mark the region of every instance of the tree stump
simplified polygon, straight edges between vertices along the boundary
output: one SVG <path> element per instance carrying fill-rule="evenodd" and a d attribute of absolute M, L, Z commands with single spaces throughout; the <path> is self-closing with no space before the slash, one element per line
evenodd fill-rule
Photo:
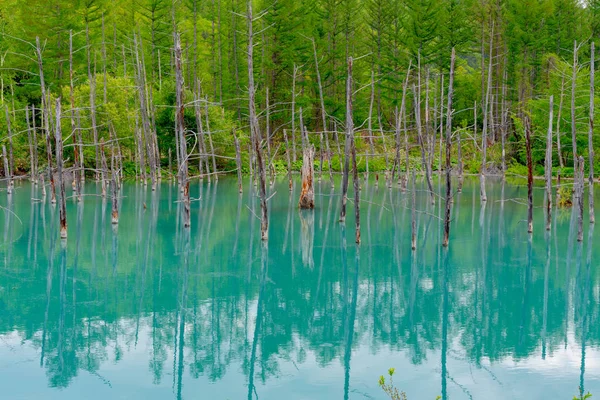
<path fill-rule="evenodd" d="M 303 156 L 303 163 L 301 171 L 302 183 L 302 187 L 299 202 L 299 207 L 302 209 L 314 209 L 314 190 L 313 186 L 314 168 L 314 157 L 315 151 L 313 146 L 309 146 L 304 149 Z"/>

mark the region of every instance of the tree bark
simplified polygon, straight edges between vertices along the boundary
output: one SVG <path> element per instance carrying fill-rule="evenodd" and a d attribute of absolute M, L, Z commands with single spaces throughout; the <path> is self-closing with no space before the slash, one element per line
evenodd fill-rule
<path fill-rule="evenodd" d="M 531 149 L 531 122 L 528 115 L 525 119 L 526 152 L 527 160 L 528 178 L 527 176 L 528 188 L 528 215 L 527 219 L 528 223 L 527 228 L 529 233 L 533 233 L 533 169 Z"/>
<path fill-rule="evenodd" d="M 191 224 L 190 211 L 190 201 L 188 171 L 188 162 L 187 147 L 185 135 L 184 107 L 184 87 L 182 65 L 181 44 L 180 35 L 174 32 L 175 50 L 175 63 L 176 85 L 176 113 L 177 135 L 179 141 L 181 157 L 179 168 L 180 180 L 183 190 L 183 219 L 184 227 L 189 228 Z"/>
<path fill-rule="evenodd" d="M 302 185 L 299 203 L 299 207 L 302 209 L 314 209 L 314 190 L 313 186 L 314 178 L 314 155 L 315 151 L 313 145 L 305 147 L 303 154 L 303 163 L 301 171 Z"/>
<path fill-rule="evenodd" d="M 63 173 L 63 147 L 61 127 L 61 101 L 59 97 L 56 101 L 56 110 L 55 114 L 56 120 L 56 127 L 55 131 L 56 147 L 57 175 L 60 194 L 60 205 L 59 209 L 60 227 L 60 235 L 61 239 L 67 239 L 66 201 L 64 180 Z"/>
<path fill-rule="evenodd" d="M 452 124 L 452 112 L 454 75 L 455 63 L 455 50 L 453 47 L 451 55 L 450 66 L 449 85 L 447 97 L 448 98 L 447 102 L 446 131 L 446 141 L 445 139 L 446 155 L 445 165 L 446 173 L 446 190 L 445 207 L 444 230 L 443 246 L 447 247 L 449 243 L 450 225 L 450 218 L 452 197 L 451 188 L 451 146 Z"/>
<path fill-rule="evenodd" d="M 248 8 L 247 20 L 248 26 L 248 49 L 247 53 L 248 67 L 249 110 L 249 114 L 251 135 L 256 157 L 259 181 L 259 192 L 262 216 L 261 219 L 261 238 L 263 241 L 268 239 L 268 216 L 266 192 L 266 177 L 261 145 L 261 138 L 260 129 L 256 113 L 253 56 L 254 39 L 253 26 L 253 21 L 252 0 L 248 0 L 247 4 Z"/>
<path fill-rule="evenodd" d="M 594 41 L 591 44 L 590 78 L 590 95 L 589 118 L 588 140 L 589 166 L 589 213 L 590 223 L 595 223 L 594 200 L 594 152 L 593 141 L 594 119 L 594 103 L 595 99 L 594 88 L 595 66 L 595 50 Z"/>
<path fill-rule="evenodd" d="M 552 197 L 552 147 L 553 125 L 553 115 L 554 97 L 552 94 L 549 99 L 549 121 L 546 144 L 545 167 L 546 201 L 546 230 L 551 230 Z"/>
<path fill-rule="evenodd" d="M 348 189 L 349 177 L 350 155 L 352 143 L 352 138 L 354 130 L 352 108 L 352 71 L 353 61 L 352 57 L 348 57 L 348 70 L 346 88 L 346 119 L 345 148 L 344 165 L 342 181 L 342 196 L 340 216 L 340 222 L 344 222 L 346 217 L 347 191 Z"/>

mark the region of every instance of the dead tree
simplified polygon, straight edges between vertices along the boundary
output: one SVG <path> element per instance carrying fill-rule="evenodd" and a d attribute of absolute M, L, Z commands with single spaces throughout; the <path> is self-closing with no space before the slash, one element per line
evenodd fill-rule
<path fill-rule="evenodd" d="M 314 155 L 315 151 L 313 146 L 311 145 L 306 147 L 303 152 L 303 163 L 301 171 L 302 185 L 299 201 L 299 207 L 302 209 L 314 209 L 314 190 L 313 186 L 314 176 Z"/>
<path fill-rule="evenodd" d="M 326 111 L 325 106 L 321 77 L 318 62 L 315 40 L 311 39 L 313 47 L 313 54 L 315 63 L 315 67 L 319 92 L 319 97 L 321 109 L 322 129 L 321 137 L 325 136 L 326 153 L 329 165 L 328 171 L 329 173 L 331 186 L 333 189 L 334 185 L 332 170 L 332 161 L 328 136 L 327 127 Z M 321 147 L 321 154 L 323 151 Z"/>
<path fill-rule="evenodd" d="M 447 97 L 447 106 L 445 147 L 446 153 L 445 167 L 446 171 L 446 188 L 445 207 L 444 230 L 443 246 L 447 247 L 449 242 L 450 226 L 450 218 L 452 197 L 451 188 L 451 146 L 452 124 L 452 115 L 453 111 L 452 107 L 453 97 L 454 72 L 455 64 L 455 50 L 453 47 L 451 55 L 450 66 L 449 85 Z"/>
<path fill-rule="evenodd" d="M 81 189 L 81 182 L 80 175 L 83 170 L 82 166 L 80 163 L 80 158 L 79 149 L 77 141 L 78 135 L 76 135 L 75 110 L 74 80 L 73 57 L 73 33 L 71 29 L 69 32 L 69 64 L 70 110 L 71 132 L 74 149 L 74 187 L 77 194 L 77 198 L 81 199 L 79 193 Z"/>
<path fill-rule="evenodd" d="M 416 174 L 413 168 L 412 175 L 411 206 L 411 249 L 415 251 L 417 247 L 416 232 Z"/>
<path fill-rule="evenodd" d="M 55 113 L 56 121 L 55 137 L 56 141 L 56 149 L 57 175 L 60 194 L 60 205 L 59 209 L 60 227 L 60 235 L 61 239 L 67 239 L 66 201 L 65 188 L 63 173 L 63 145 L 61 129 L 61 101 L 59 97 L 56 101 L 56 109 Z"/>
<path fill-rule="evenodd" d="M 528 175 L 527 179 L 528 187 L 528 217 L 527 219 L 528 223 L 527 228 L 529 233 L 533 233 L 533 168 L 531 150 L 531 122 L 529 116 L 525 116 L 525 121 L 526 150 L 527 163 Z"/>
<path fill-rule="evenodd" d="M 550 231 L 551 227 L 552 189 L 552 147 L 553 125 L 553 95 L 551 95 L 549 101 L 549 121 L 546 144 L 545 165 L 545 177 L 546 199 L 546 230 Z"/>
<path fill-rule="evenodd" d="M 481 202 L 486 202 L 487 198 L 485 182 L 485 176 L 487 172 L 487 144 L 488 128 L 490 101 L 490 93 L 492 81 L 492 67 L 493 61 L 492 52 L 493 48 L 492 43 L 492 38 L 490 38 L 489 60 L 487 86 L 486 88 L 485 99 L 483 110 L 483 118 L 484 116 L 482 131 L 482 159 L 480 185 L 480 194 Z"/>
<path fill-rule="evenodd" d="M 579 242 L 583 241 L 583 213 L 584 205 L 583 201 L 584 191 L 584 157 L 580 156 L 576 164 L 577 165 L 576 176 L 577 181 L 576 186 L 576 194 L 578 230 L 578 234 L 577 239 Z"/>
<path fill-rule="evenodd" d="M 180 157 L 179 172 L 180 180 L 183 190 L 183 223 L 186 228 L 190 227 L 191 222 L 190 213 L 190 201 L 188 171 L 188 160 L 186 139 L 185 135 L 184 106 L 184 87 L 182 65 L 181 44 L 179 35 L 174 31 L 175 51 L 175 64 L 176 86 L 176 115 L 177 137 L 179 141 Z"/>
<path fill-rule="evenodd" d="M 297 162 L 296 147 L 295 124 L 295 109 L 296 101 L 295 103 L 296 97 L 296 79 L 299 67 L 298 68 L 294 63 L 293 68 L 292 93 L 291 110 L 291 119 L 292 141 L 292 156 L 293 162 Z"/>
<path fill-rule="evenodd" d="M 595 50 L 594 41 L 591 44 L 590 78 L 590 95 L 589 118 L 588 140 L 589 166 L 589 213 L 590 223 L 595 223 L 594 200 L 594 155 L 593 140 L 594 118 L 594 101 L 595 97 L 594 90 L 595 62 L 594 64 Z"/>
<path fill-rule="evenodd" d="M 561 169 L 564 167 L 564 163 L 562 154 L 561 149 L 561 135 L 560 131 L 561 115 L 563 106 L 564 94 L 565 77 L 563 74 L 562 79 L 559 105 L 556 123 L 556 132 L 557 150 L 557 154 L 559 165 Z"/>
<path fill-rule="evenodd" d="M 432 204 L 436 203 L 435 202 L 435 196 L 432 184 L 429 166 L 427 159 L 425 146 L 425 142 L 423 136 L 421 119 L 420 106 L 420 96 L 416 89 L 413 83 L 413 91 L 416 101 L 414 101 L 415 114 L 415 118 L 417 127 L 417 133 L 421 155 L 422 163 L 425 170 L 425 176 L 430 194 Z"/>
<path fill-rule="evenodd" d="M 30 121 L 29 106 L 26 106 L 25 110 L 26 112 L 26 120 L 27 126 L 28 142 L 30 157 L 30 176 L 31 182 L 35 184 L 37 181 L 36 177 L 37 177 L 36 173 L 34 153 L 34 144 L 32 138 L 31 124 Z"/>
<path fill-rule="evenodd" d="M 262 213 L 261 220 L 261 236 L 262 240 L 268 240 L 268 216 L 266 192 L 266 177 L 262 151 L 261 146 L 261 139 L 260 128 L 256 112 L 255 97 L 254 71 L 253 64 L 253 50 L 254 42 L 253 23 L 252 0 L 248 0 L 248 13 L 247 17 L 248 29 L 248 49 L 247 53 L 248 67 L 249 112 L 250 128 L 252 140 L 254 147 L 257 164 L 259 180 L 259 193 Z"/>
<path fill-rule="evenodd" d="M 286 152 L 287 168 L 288 182 L 289 190 L 292 191 L 293 187 L 292 177 L 291 176 L 292 170 L 290 152 L 290 146 L 286 129 L 283 129 L 283 134 L 286 147 Z"/>
<path fill-rule="evenodd" d="M 346 122 L 345 145 L 344 167 L 342 181 L 342 196 L 340 218 L 340 222 L 344 222 L 346 217 L 347 192 L 349 179 L 350 155 L 354 130 L 352 110 L 352 69 L 353 61 L 352 57 L 349 57 L 347 63 L 348 72 L 346 86 Z"/>
<path fill-rule="evenodd" d="M 7 194 L 11 195 L 12 191 L 12 183 L 11 185 L 12 178 L 11 176 L 9 163 L 8 159 L 5 145 L 2 145 L 2 152 L 4 164 L 4 173 L 7 183 Z"/>
<path fill-rule="evenodd" d="M 96 115 L 95 100 L 96 96 L 95 92 L 96 84 L 95 75 L 92 74 L 91 59 L 91 46 L 89 38 L 89 26 L 86 25 L 86 38 L 87 60 L 88 78 L 90 91 L 89 95 L 90 109 L 91 127 L 93 136 L 96 161 L 96 166 L 95 177 L 97 181 L 100 177 L 99 172 L 101 168 L 101 162 L 98 144 L 98 134 L 96 122 Z"/>
<path fill-rule="evenodd" d="M 14 164 L 13 147 L 12 132 L 11 128 L 10 115 L 9 110 L 7 105 L 5 108 L 7 128 L 8 150 L 9 164 L 10 170 L 14 175 L 15 169 Z M 11 185 L 13 184 L 12 180 L 10 181 Z"/>
<path fill-rule="evenodd" d="M 463 168 L 462 151 L 462 147 L 460 129 L 457 133 L 457 152 L 458 174 L 458 181 L 457 192 L 460 193 L 462 192 L 463 182 Z"/>
<path fill-rule="evenodd" d="M 356 157 L 356 145 L 354 136 L 352 133 L 351 144 L 351 151 L 353 174 L 354 202 L 355 216 L 355 243 L 359 245 L 361 241 L 360 218 L 360 183 L 358 175 L 358 171 Z"/>
<path fill-rule="evenodd" d="M 574 166 L 574 170 L 578 169 L 577 168 L 577 164 L 578 158 L 577 154 L 576 131 L 576 107 L 575 103 L 576 95 L 576 90 L 577 68 L 578 68 L 577 63 L 578 62 L 577 57 L 578 50 L 577 41 L 574 41 L 574 47 L 572 73 L 571 98 L 571 127 L 572 143 Z"/>
<path fill-rule="evenodd" d="M 117 225 L 119 221 L 118 198 L 118 183 L 117 185 L 118 177 L 118 171 L 116 167 L 114 145 L 113 148 L 111 158 L 111 191 L 112 199 L 111 222 L 113 225 Z"/>
<path fill-rule="evenodd" d="M 42 57 L 41 46 L 39 37 L 36 37 L 36 53 L 38 66 L 39 76 L 40 79 L 42 112 L 41 119 L 47 146 L 48 166 L 51 191 L 51 200 L 52 204 L 56 204 L 56 199 L 54 179 L 52 165 L 52 153 L 50 135 L 49 117 L 48 116 L 50 107 L 46 90 L 44 77 Z"/>
<path fill-rule="evenodd" d="M 240 147 L 239 140 L 236 134 L 236 130 L 237 129 L 233 128 L 233 134 L 236 153 L 236 165 L 238 185 L 238 192 L 241 193 L 243 192 L 242 175 L 242 165 Z"/>

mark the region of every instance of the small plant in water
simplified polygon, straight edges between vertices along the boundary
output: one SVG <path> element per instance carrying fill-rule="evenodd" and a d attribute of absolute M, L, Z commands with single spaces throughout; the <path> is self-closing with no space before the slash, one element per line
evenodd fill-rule
<path fill-rule="evenodd" d="M 565 207 L 570 207 L 573 205 L 572 200 L 573 189 L 571 187 L 561 186 L 558 188 L 557 195 L 557 206 L 560 207 L 567 208 Z"/>
<path fill-rule="evenodd" d="M 379 379 L 379 385 L 382 389 L 389 397 L 392 400 L 407 400 L 407 395 L 403 392 L 398 390 L 393 384 L 393 376 L 395 369 L 391 367 L 388 371 L 389 379 L 389 383 L 387 383 L 385 378 L 382 374 Z"/>

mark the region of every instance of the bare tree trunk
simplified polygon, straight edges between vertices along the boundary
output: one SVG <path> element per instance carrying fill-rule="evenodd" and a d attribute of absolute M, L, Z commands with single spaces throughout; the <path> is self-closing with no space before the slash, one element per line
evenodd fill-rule
<path fill-rule="evenodd" d="M 577 165 L 578 157 L 577 153 L 576 134 L 576 108 L 575 104 L 576 92 L 577 66 L 577 54 L 578 52 L 577 41 L 574 41 L 574 48 L 573 59 L 572 74 L 571 97 L 571 123 L 572 145 L 573 151 L 574 169 L 577 169 Z"/>
<path fill-rule="evenodd" d="M 371 70 L 371 78 L 370 85 L 371 89 L 369 107 L 367 123 L 367 127 L 368 137 L 367 142 L 370 147 L 370 151 L 367 155 L 366 160 L 366 171 L 365 178 L 367 178 L 369 173 L 369 162 L 370 158 L 374 156 L 375 152 L 373 140 L 372 119 L 374 101 L 375 95 L 374 72 L 375 71 Z"/>
<path fill-rule="evenodd" d="M 70 98 L 70 110 L 71 132 L 74 149 L 74 179 L 73 177 L 74 188 L 77 194 L 77 199 L 81 200 L 80 192 L 81 188 L 81 182 L 80 175 L 82 172 L 82 167 L 80 164 L 80 158 L 76 132 L 75 113 L 74 81 L 73 58 L 73 34 L 71 29 L 69 32 L 69 64 Z"/>
<path fill-rule="evenodd" d="M 350 156 L 354 127 L 353 123 L 352 104 L 352 70 L 353 62 L 352 57 L 348 57 L 348 71 L 346 89 L 346 129 L 344 165 L 342 183 L 342 197 L 340 217 L 340 222 L 345 222 L 346 212 L 347 194 L 349 179 L 349 172 Z"/>
<path fill-rule="evenodd" d="M 7 181 L 7 194 L 12 194 L 12 178 L 8 159 L 5 145 L 2 145 L 2 152 L 4 163 L 4 174 Z"/>
<path fill-rule="evenodd" d="M 236 153 L 236 168 L 237 172 L 238 188 L 238 192 L 241 193 L 243 192 L 242 175 L 242 165 L 240 147 L 239 140 L 236 134 L 236 131 L 234 127 L 233 129 L 233 134 Z"/>
<path fill-rule="evenodd" d="M 296 147 L 295 124 L 295 117 L 296 83 L 296 79 L 299 68 L 294 64 L 293 69 L 292 95 L 291 110 L 292 116 L 291 114 L 292 144 L 292 159 L 294 163 L 297 159 L 296 151 Z"/>
<path fill-rule="evenodd" d="M 528 185 L 528 229 L 529 234 L 533 232 L 533 168 L 531 150 L 531 122 L 528 115 L 525 119 L 526 150 L 528 174 L 528 179 L 527 177 Z"/>
<path fill-rule="evenodd" d="M 414 101 L 415 113 L 415 117 L 417 128 L 417 134 L 419 142 L 421 153 L 421 157 L 427 183 L 430 194 L 432 204 L 436 203 L 435 202 L 435 196 L 431 180 L 430 172 L 427 159 L 425 145 L 425 141 L 423 137 L 421 118 L 420 111 L 420 105 L 419 96 L 414 84 L 413 85 L 413 90 L 416 101 Z"/>
<path fill-rule="evenodd" d="M 5 107 L 7 128 L 8 142 L 9 147 L 8 150 L 9 164 L 10 170 L 14 175 L 15 169 L 14 165 L 13 146 L 12 134 L 13 135 L 11 128 L 10 115 L 9 111 L 8 106 Z M 12 178 L 9 184 L 13 185 Z"/>
<path fill-rule="evenodd" d="M 506 101 L 507 91 L 507 87 L 506 80 L 507 82 L 507 77 L 506 60 L 504 63 L 503 81 L 502 84 L 502 95 L 501 118 L 501 134 L 502 156 L 502 174 L 504 178 L 507 169 L 506 164 L 506 139 L 508 127 L 508 113 Z"/>
<path fill-rule="evenodd" d="M 180 180 L 183 190 L 183 217 L 184 227 L 189 228 L 191 224 L 190 211 L 190 201 L 188 171 L 188 162 L 187 147 L 185 133 L 184 108 L 184 87 L 182 66 L 181 43 L 179 34 L 174 31 L 175 53 L 176 94 L 176 113 L 177 135 L 180 145 L 181 158 L 179 168 Z"/>
<path fill-rule="evenodd" d="M 302 209 L 314 209 L 314 190 L 313 186 L 314 176 L 314 155 L 315 151 L 313 146 L 311 145 L 304 148 L 303 155 L 303 163 L 301 171 L 302 185 L 299 203 L 299 207 Z"/>
<path fill-rule="evenodd" d="M 492 66 L 493 62 L 492 51 L 492 38 L 490 38 L 490 43 L 487 84 L 483 112 L 482 143 L 482 159 L 480 185 L 480 194 L 481 202 L 486 202 L 487 198 L 485 181 L 485 177 L 487 172 L 487 140 L 489 116 L 490 94 L 492 79 Z"/>
<path fill-rule="evenodd" d="M 48 98 L 46 94 L 46 90 L 44 76 L 40 41 L 39 37 L 36 37 L 36 52 L 42 97 L 41 101 L 42 107 L 42 114 L 41 119 L 47 144 L 48 166 L 51 191 L 51 201 L 54 205 L 56 201 L 53 173 L 52 168 L 52 154 L 50 136 L 50 131 L 48 114 L 50 106 L 48 102 Z M 35 126 L 34 131 L 35 133 Z"/>
<path fill-rule="evenodd" d="M 255 98 L 254 72 L 253 63 L 253 48 L 254 44 L 253 23 L 252 0 L 248 0 L 248 13 L 247 17 L 248 29 L 248 50 L 247 54 L 248 66 L 249 111 L 251 134 L 256 156 L 259 179 L 259 193 L 262 213 L 261 224 L 261 236 L 262 240 L 268 240 L 268 216 L 266 192 L 266 177 L 261 145 L 261 138 L 260 129 L 256 113 Z"/>
<path fill-rule="evenodd" d="M 457 133 L 457 151 L 458 173 L 458 181 L 457 192 L 460 193 L 462 192 L 463 182 L 463 168 L 462 151 L 462 147 L 460 129 Z"/>
<path fill-rule="evenodd" d="M 560 131 L 561 115 L 563 106 L 564 94 L 565 77 L 563 74 L 562 79 L 560 97 L 556 126 L 557 153 L 560 169 L 564 168 L 564 160 L 562 155 L 561 146 L 561 135 Z"/>
<path fill-rule="evenodd" d="M 414 168 L 412 174 L 412 186 L 411 201 L 412 199 L 411 206 L 411 246 L 412 250 L 416 250 L 417 246 L 416 233 L 416 176 Z"/>
<path fill-rule="evenodd" d="M 589 213 L 590 223 L 595 223 L 594 200 L 594 155 L 593 140 L 594 118 L 594 102 L 595 98 L 594 89 L 595 63 L 594 61 L 595 53 L 594 41 L 591 44 L 590 78 L 590 94 L 589 125 L 588 136 L 589 170 Z"/>
<path fill-rule="evenodd" d="M 584 159 L 581 155 L 576 163 L 577 167 L 577 172 L 576 195 L 577 206 L 578 220 L 578 235 L 577 239 L 579 242 L 583 241 L 583 213 L 584 205 L 583 201 L 584 191 Z"/>
<path fill-rule="evenodd" d="M 56 113 L 55 111 L 56 123 L 55 135 L 56 143 L 56 148 L 57 172 L 58 182 L 60 193 L 60 205 L 59 209 L 60 225 L 60 235 L 61 239 L 67 239 L 66 201 L 64 180 L 63 173 L 63 147 L 61 127 L 61 101 L 59 97 L 56 101 Z"/>
<path fill-rule="evenodd" d="M 212 163 L 214 178 L 216 180 L 218 180 L 217 168 L 216 163 L 216 159 L 214 147 L 212 137 L 212 133 L 210 130 L 209 119 L 210 121 L 209 114 L 209 107 L 208 96 L 206 99 L 205 106 L 207 134 L 208 134 L 209 144 L 211 153 Z"/>
<path fill-rule="evenodd" d="M 319 68 L 316 47 L 314 39 L 311 39 L 313 47 L 313 52 L 315 64 L 315 68 L 317 77 L 317 81 L 319 92 L 319 97 L 321 109 L 322 127 L 321 139 L 325 136 L 326 149 L 329 165 L 329 173 L 331 186 L 333 189 L 334 185 L 332 170 L 332 161 L 329 143 L 327 128 L 326 112 L 323 93 L 322 83 Z M 322 173 L 323 151 L 321 146 L 321 175 Z"/>
<path fill-rule="evenodd" d="M 545 166 L 546 200 L 546 229 L 548 232 L 551 228 L 552 198 L 552 147 L 553 125 L 553 109 L 554 103 L 553 101 L 554 97 L 552 94 L 549 99 L 549 121 L 546 144 Z"/>
<path fill-rule="evenodd" d="M 355 243 L 359 245 L 361 241 L 360 218 L 360 183 L 358 175 L 357 163 L 356 158 L 356 148 L 354 135 L 352 132 L 351 143 L 351 153 L 353 169 L 353 176 L 354 198 L 355 220 Z"/>
<path fill-rule="evenodd" d="M 287 130 L 283 128 L 284 142 L 285 140 L 286 150 L 287 167 L 288 179 L 288 183 L 289 189 L 291 192 L 293 187 L 291 174 L 292 173 L 292 169 L 290 155 L 290 144 L 288 139 Z"/>
<path fill-rule="evenodd" d="M 91 127 L 93 136 L 95 150 L 96 164 L 95 179 L 98 180 L 100 175 L 99 176 L 99 172 L 101 167 L 101 163 L 98 145 L 98 135 L 96 123 L 95 94 L 95 90 L 96 84 L 95 77 L 92 73 L 91 62 L 91 56 L 90 52 L 91 46 L 89 39 L 89 27 L 86 23 L 86 41 L 87 55 L 88 77 L 90 92 L 89 96 L 90 108 Z"/>
<path fill-rule="evenodd" d="M 111 221 L 112 225 L 117 225 L 119 221 L 118 198 L 118 187 L 117 183 L 118 179 L 118 172 L 116 166 L 116 157 L 114 149 L 114 145 L 113 145 L 111 157 L 111 188 L 112 204 Z"/>
<path fill-rule="evenodd" d="M 30 157 L 30 178 L 32 183 L 37 183 L 37 177 L 35 169 L 34 146 L 32 139 L 31 125 L 30 120 L 29 110 L 29 106 L 26 106 L 26 120 L 27 126 L 28 142 Z"/>
<path fill-rule="evenodd" d="M 446 130 L 446 138 L 445 142 L 446 158 L 445 162 L 446 176 L 446 190 L 445 207 L 444 230 L 443 246 L 447 247 L 449 242 L 450 226 L 450 217 L 452 197 L 451 188 L 451 146 L 452 124 L 452 115 L 453 111 L 452 107 L 453 99 L 453 90 L 455 61 L 455 48 L 452 49 L 450 64 L 449 85 L 447 97 L 448 97 L 447 103 Z"/>

